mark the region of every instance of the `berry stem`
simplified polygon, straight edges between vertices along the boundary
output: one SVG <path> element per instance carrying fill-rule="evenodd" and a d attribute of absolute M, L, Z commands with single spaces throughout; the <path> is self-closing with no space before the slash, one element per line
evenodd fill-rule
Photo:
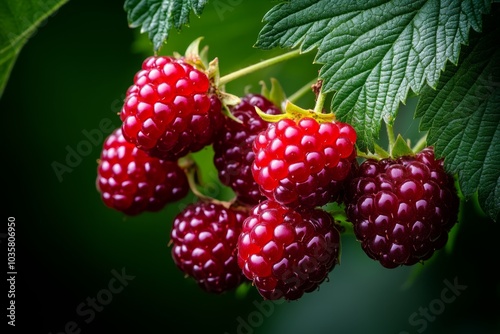
<path fill-rule="evenodd" d="M 378 160 L 379 158 L 379 156 L 375 154 L 371 153 L 367 153 L 362 151 L 358 149 L 357 150 L 357 156 L 361 158 L 368 159 L 373 159 Z"/>
<path fill-rule="evenodd" d="M 386 123 L 387 134 L 388 138 L 389 146 L 389 153 L 392 158 L 392 156 L 393 148 L 395 143 L 395 139 L 394 130 L 392 125 Z"/>
<path fill-rule="evenodd" d="M 324 103 L 326 99 L 326 94 L 325 94 L 321 92 L 318 95 L 315 105 L 314 112 L 320 114 L 324 113 L 323 112 L 323 109 Z"/>
<path fill-rule="evenodd" d="M 192 192 L 198 199 L 202 201 L 209 202 L 222 205 L 227 208 L 231 206 L 230 202 L 221 201 L 213 198 L 202 193 L 199 189 L 197 180 L 199 180 L 198 173 L 198 166 L 196 162 L 190 157 L 186 158 L 181 158 L 186 160 L 178 164 L 184 169 L 186 174 L 188 182 L 189 187 Z"/>
<path fill-rule="evenodd" d="M 315 79 L 303 86 L 298 90 L 294 93 L 288 97 L 288 100 L 293 103 L 297 102 L 296 101 L 307 93 L 310 92 L 312 92 L 312 90 L 311 86 L 317 82 L 317 79 Z"/>
<path fill-rule="evenodd" d="M 424 136 L 419 139 L 419 140 L 412 149 L 414 153 L 415 152 L 419 152 L 428 145 L 426 141 L 427 137 L 426 133 Z"/>
<path fill-rule="evenodd" d="M 278 63 L 295 57 L 300 55 L 300 50 L 294 50 L 289 52 L 260 62 L 241 69 L 221 77 L 218 83 L 222 86 L 234 80 L 256 71 L 273 65 Z"/>

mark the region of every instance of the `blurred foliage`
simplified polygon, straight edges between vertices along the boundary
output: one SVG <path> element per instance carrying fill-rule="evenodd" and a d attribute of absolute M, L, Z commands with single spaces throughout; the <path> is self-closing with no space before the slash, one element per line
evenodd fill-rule
<path fill-rule="evenodd" d="M 67 2 L 67 0 L 50 0 L 46 1 L 34 0 L 26 0 L 21 2 L 16 0 L 2 0 L 0 3 L 0 97 L 2 96 L 4 88 L 7 83 L 10 73 L 19 53 L 24 45 L 49 16 L 54 14 L 60 6 Z"/>

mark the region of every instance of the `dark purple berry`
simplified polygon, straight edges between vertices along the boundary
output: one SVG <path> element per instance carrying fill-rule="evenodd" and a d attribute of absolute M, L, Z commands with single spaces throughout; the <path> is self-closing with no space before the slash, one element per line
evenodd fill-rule
<path fill-rule="evenodd" d="M 356 237 L 361 243 L 363 250 L 372 258 L 379 261 L 384 267 L 392 268 L 402 265 L 411 265 L 425 260 L 431 257 L 435 251 L 443 247 L 447 241 L 449 231 L 457 221 L 459 201 L 453 178 L 443 169 L 443 160 L 436 160 L 432 148 L 426 148 L 414 156 L 407 156 L 396 159 L 367 160 L 360 165 L 346 195 L 347 217 L 353 224 Z"/>

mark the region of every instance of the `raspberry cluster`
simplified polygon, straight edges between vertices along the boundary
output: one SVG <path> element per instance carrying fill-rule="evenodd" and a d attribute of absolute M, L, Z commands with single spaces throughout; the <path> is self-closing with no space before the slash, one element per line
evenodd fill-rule
<path fill-rule="evenodd" d="M 181 199 L 187 195 L 189 188 L 185 172 L 178 166 L 178 160 L 189 153 L 198 151 L 212 143 L 223 118 L 221 102 L 216 94 L 211 93 L 212 87 L 207 74 L 184 59 L 162 56 L 152 56 L 144 60 L 141 68 L 134 76 L 133 84 L 128 88 L 120 116 L 123 125 L 111 134 L 104 143 L 97 171 L 97 188 L 105 204 L 110 207 L 131 216 L 147 211 L 158 211 L 167 204 Z"/>
<path fill-rule="evenodd" d="M 168 204 L 184 198 L 192 185 L 194 176 L 191 172 L 193 162 L 188 155 L 212 144 L 223 127 L 229 131 L 235 127 L 228 124 L 229 119 L 223 115 L 221 101 L 206 72 L 182 58 L 156 56 L 145 59 L 140 70 L 135 75 L 133 85 L 128 88 L 120 116 L 123 125 L 114 131 L 104 142 L 97 170 L 97 189 L 105 205 L 132 217 L 146 211 L 158 211 Z M 248 208 L 241 206 L 228 206 L 214 202 L 201 200 L 188 206 L 175 217 L 171 232 L 172 258 L 179 269 L 187 276 L 192 278 L 206 291 L 220 293 L 237 287 L 246 279 L 237 263 L 237 243 L 243 221 L 248 215 Z M 256 97 L 249 102 L 265 108 L 267 102 Z M 178 161 L 185 158 L 182 169 Z"/>
<path fill-rule="evenodd" d="M 194 281 L 205 291 L 218 294 L 236 288 L 244 282 L 251 282 L 263 298 L 293 300 L 318 289 L 339 262 L 341 225 L 322 206 L 334 202 L 343 208 L 356 236 L 367 255 L 388 269 L 428 260 L 434 252 L 445 245 L 450 230 L 457 221 L 459 200 L 453 177 L 445 171 L 442 159 L 437 159 L 431 146 L 415 154 L 396 158 L 368 159 L 359 164 L 356 147 L 357 133 L 351 125 L 336 120 L 334 115 L 303 109 L 288 102 L 283 108 L 275 104 L 264 94 L 246 94 L 237 101 L 217 86 L 218 74 L 213 74 L 201 61 L 179 57 L 156 56 L 145 59 L 127 92 L 120 116 L 122 123 L 104 142 L 97 169 L 97 189 L 105 205 L 129 216 L 134 216 L 146 211 L 159 211 L 168 204 L 183 199 L 190 190 L 199 198 L 176 214 L 169 234 L 172 259 L 179 270 Z M 197 188 L 199 167 L 189 155 L 211 145 L 214 153 L 213 163 L 218 172 L 220 183 L 232 189 L 234 196 L 233 201 L 225 202 L 203 195 Z"/>

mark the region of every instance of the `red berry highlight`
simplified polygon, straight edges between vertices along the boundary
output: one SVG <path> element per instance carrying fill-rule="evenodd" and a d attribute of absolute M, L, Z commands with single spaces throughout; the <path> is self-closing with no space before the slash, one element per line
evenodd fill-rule
<path fill-rule="evenodd" d="M 312 209 L 297 211 L 282 205 L 276 202 L 267 200 L 262 202 L 254 208 L 251 214 L 243 223 L 243 228 L 238 241 L 238 263 L 246 277 L 251 280 L 261 295 L 266 299 L 279 299 L 294 300 L 298 299 L 305 293 L 313 291 L 322 283 L 338 261 L 340 246 L 340 236 L 330 215 L 321 209 Z"/>
<path fill-rule="evenodd" d="M 97 188 L 104 203 L 109 207 L 131 216 L 147 211 L 159 211 L 168 203 L 182 199 L 189 191 L 186 175 L 176 162 L 161 160 L 150 156 L 127 141 L 123 137 L 121 129 L 117 129 L 108 136 L 104 142 L 97 170 Z"/>
<path fill-rule="evenodd" d="M 134 84 L 128 89 L 123 107 L 120 116 L 123 123 L 122 128 L 124 137 L 129 141 L 152 156 L 168 160 L 176 160 L 190 152 L 195 152 L 212 143 L 214 134 L 218 131 L 222 122 L 221 104 L 216 95 L 210 93 L 210 83 L 207 75 L 183 60 L 164 56 L 147 58 L 142 65 L 142 69 L 134 76 Z"/>
<path fill-rule="evenodd" d="M 195 280 L 201 288 L 208 292 L 219 293 L 235 288 L 244 280 L 244 276 L 237 263 L 237 243 L 243 221 L 248 216 L 247 212 L 231 208 L 227 208 L 220 204 L 203 202 L 198 202 L 188 206 L 175 217 L 171 234 L 173 260 L 179 269 L 187 275 Z"/>
<path fill-rule="evenodd" d="M 356 133 L 350 124 L 339 122 L 326 122 L 320 123 L 312 117 L 305 117 L 297 121 L 290 119 L 285 119 L 270 124 L 268 128 L 257 136 L 254 141 L 253 148 L 255 155 L 255 159 L 252 165 L 252 173 L 263 194 L 269 199 L 291 207 L 303 206 L 308 207 L 320 206 L 338 200 L 345 182 L 351 173 L 353 167 L 356 163 L 356 152 L 355 147 Z"/>

